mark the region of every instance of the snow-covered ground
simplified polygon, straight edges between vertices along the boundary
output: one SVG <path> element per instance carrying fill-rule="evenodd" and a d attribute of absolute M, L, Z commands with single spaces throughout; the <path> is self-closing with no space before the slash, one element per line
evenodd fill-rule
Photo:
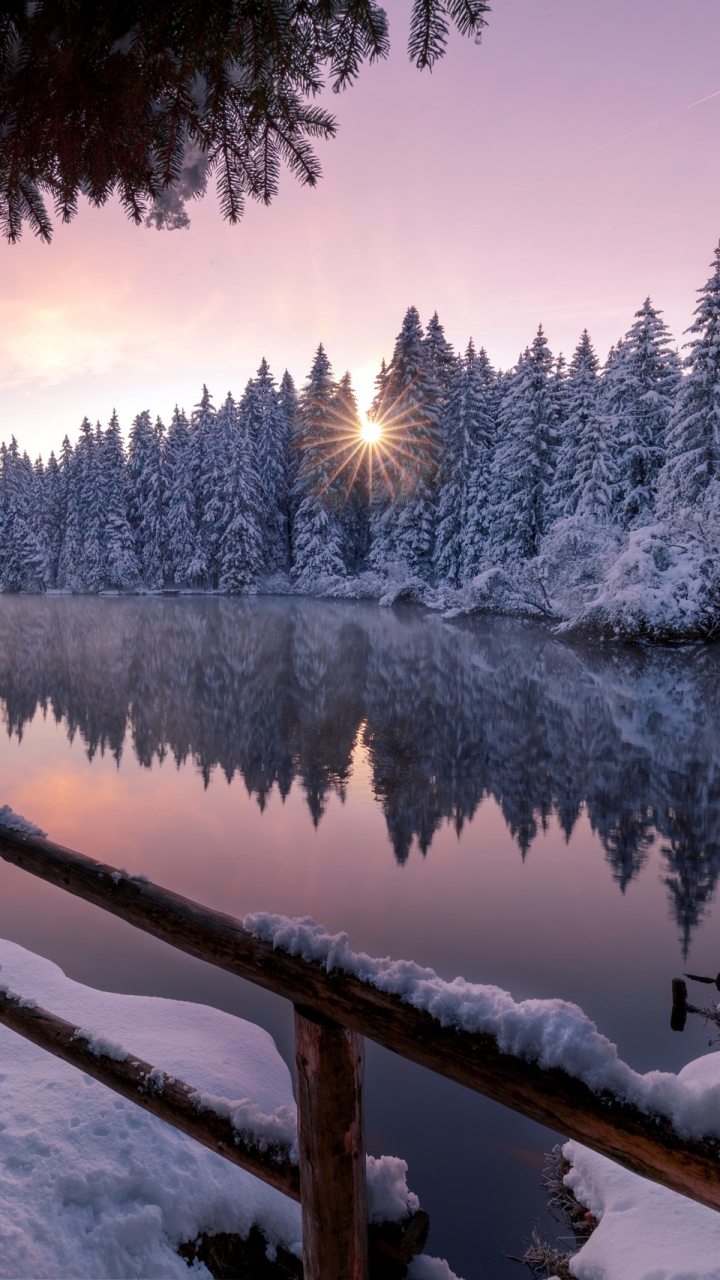
<path fill-rule="evenodd" d="M 641 1178 L 572 1140 L 562 1150 L 572 1167 L 565 1180 L 577 1198 L 600 1222 L 597 1228 L 569 1264 L 571 1273 L 579 1280 L 720 1280 L 720 1214 L 659 1185 Z M 720 1054 L 711 1053 L 688 1064 L 677 1077 L 686 1086 L 711 1092 L 720 1086 Z"/>
<path fill-rule="evenodd" d="M 277 1242 L 299 1254 L 301 1231 L 299 1205 L 8 1029 L 0 1027 L 0 1276 L 55 1280 L 59 1277 L 187 1277 L 188 1267 L 175 1248 L 203 1232 L 233 1232 L 245 1236 L 256 1223 L 271 1242 Z M 0 941 L 0 983 L 60 1016 L 125 1047 L 209 1095 L 235 1101 L 248 1098 L 266 1115 L 284 1107 L 295 1113 L 291 1076 L 271 1037 L 259 1027 L 210 1007 L 172 1000 L 97 991 L 68 979 L 56 965 L 8 941 Z M 404 1161 L 387 1157 L 367 1162 L 370 1214 L 376 1219 L 401 1217 L 418 1202 L 407 1189 Z M 412 1280 L 453 1280 L 446 1263 L 425 1257 L 411 1267 Z M 209 1277 L 203 1264 L 195 1263 L 192 1274 Z"/>

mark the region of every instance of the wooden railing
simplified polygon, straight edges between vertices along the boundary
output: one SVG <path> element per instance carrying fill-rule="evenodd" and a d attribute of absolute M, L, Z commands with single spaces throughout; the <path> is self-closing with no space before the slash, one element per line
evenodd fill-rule
<path fill-rule="evenodd" d="M 239 921 L 146 881 L 35 836 L 25 836 L 0 828 L 0 858 L 100 907 L 173 946 L 290 999 L 294 1003 L 299 1166 L 282 1147 L 266 1151 L 238 1136 L 227 1118 L 197 1107 L 191 1086 L 160 1075 L 162 1090 L 150 1085 L 154 1067 L 131 1057 L 122 1063 L 93 1053 L 74 1028 L 46 1011 L 24 1007 L 9 995 L 0 1000 L 0 1021 L 77 1066 L 212 1149 L 301 1201 L 303 1218 L 303 1263 L 305 1280 L 366 1280 L 368 1253 L 363 1106 L 363 1037 L 588 1145 L 631 1170 L 713 1208 L 720 1209 L 720 1145 L 716 1139 L 694 1140 L 680 1136 L 666 1118 L 649 1114 L 609 1093 L 598 1093 L 565 1072 L 501 1052 L 493 1036 L 444 1027 L 430 1015 L 348 973 L 333 971 L 293 956 L 248 932 Z"/>

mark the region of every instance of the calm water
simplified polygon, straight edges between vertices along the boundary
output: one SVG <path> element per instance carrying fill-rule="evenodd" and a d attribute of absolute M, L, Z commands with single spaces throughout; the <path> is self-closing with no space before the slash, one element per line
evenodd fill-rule
<path fill-rule="evenodd" d="M 0 800 L 39 823 L 55 839 L 239 916 L 254 908 L 313 916 L 331 930 L 346 929 L 356 949 L 413 958 L 445 975 L 501 984 L 518 996 L 558 996 L 578 1002 L 635 1067 L 675 1069 L 707 1048 L 702 1026 L 676 1036 L 668 1030 L 670 980 L 688 966 L 714 974 L 720 967 L 716 883 L 720 869 L 720 648 L 663 651 L 574 647 L 535 627 L 508 622 L 449 624 L 416 610 L 383 611 L 373 605 L 280 600 L 16 598 L 0 597 L 0 699 L 7 732 L 0 747 Z M 466 1280 L 526 1275 L 503 1255 L 521 1252 L 534 1220 L 546 1221 L 538 1172 L 555 1134 L 369 1045 L 368 1145 L 371 1152 L 399 1154 L 409 1162 L 409 1182 L 432 1217 L 431 1246 Z M 291 1026 L 288 1004 L 166 947 L 106 915 L 0 862 L 0 933 L 60 963 L 72 977 L 104 988 L 201 1000 L 264 1023 L 289 1059 Z"/>

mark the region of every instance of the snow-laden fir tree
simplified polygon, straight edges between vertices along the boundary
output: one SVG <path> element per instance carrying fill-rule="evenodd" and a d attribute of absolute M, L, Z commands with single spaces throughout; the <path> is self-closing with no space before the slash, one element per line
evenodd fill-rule
<path fill-rule="evenodd" d="M 341 517 L 342 497 L 334 483 L 336 468 L 336 389 L 329 360 L 321 344 L 317 350 L 309 378 L 299 397 L 297 420 L 297 439 L 299 447 L 298 471 L 295 484 L 295 515 L 292 534 L 293 563 L 292 568 L 293 580 L 300 589 L 313 590 L 321 580 L 345 575 L 344 541 Z"/>
<path fill-rule="evenodd" d="M 423 333 L 417 309 L 411 306 L 405 315 L 390 364 L 383 373 L 373 408 L 373 416 L 380 423 L 387 449 L 380 450 L 374 480 L 370 560 L 377 571 L 429 578 L 431 574 L 437 500 L 437 463 L 441 393 L 434 373 L 428 362 Z"/>
<path fill-rule="evenodd" d="M 598 376 L 599 362 L 587 330 L 584 329 L 562 385 L 564 415 L 559 427 L 559 444 L 551 496 L 552 514 L 556 519 L 573 515 L 577 509 L 584 481 L 578 469 L 580 449 L 587 447 L 598 427 L 600 389 Z"/>
<path fill-rule="evenodd" d="M 280 406 L 285 420 L 285 433 L 288 451 L 287 463 L 288 507 L 289 535 L 291 540 L 292 524 L 295 513 L 295 486 L 299 463 L 299 446 L 297 438 L 298 425 L 297 421 L 298 399 L 294 380 L 286 368 L 281 381 L 279 391 Z M 293 552 L 290 546 L 291 558 Z"/>
<path fill-rule="evenodd" d="M 197 532 L 197 518 L 193 479 L 193 455 L 187 419 L 184 412 L 176 406 L 165 441 L 164 460 L 165 485 L 164 540 L 164 560 L 163 575 L 165 583 L 190 584 L 198 575 L 195 563 Z"/>
<path fill-rule="evenodd" d="M 688 374 L 681 381 L 666 440 L 666 462 L 658 482 L 658 510 L 667 517 L 696 506 L 711 507 L 717 503 L 717 491 L 720 484 L 720 245 L 717 246 L 711 277 L 700 291 L 694 321 L 688 332 L 692 335 L 689 354 L 684 361 Z"/>
<path fill-rule="evenodd" d="M 263 566 L 267 574 L 288 572 L 290 556 L 289 533 L 289 476 L 288 472 L 290 445 L 287 415 L 266 360 L 263 358 L 255 378 L 249 382 L 240 405 L 241 422 L 255 456 L 255 466 L 261 489 L 261 500 L 258 515 L 262 538 Z"/>
<path fill-rule="evenodd" d="M 43 483 L 44 496 L 43 501 L 43 513 L 44 521 L 41 541 L 45 555 L 48 586 L 56 587 L 60 555 L 65 528 L 66 504 L 65 489 L 62 472 L 55 454 L 51 452 L 44 472 Z"/>
<path fill-rule="evenodd" d="M 481 570 L 484 564 L 490 535 L 490 501 L 492 477 L 492 462 L 497 443 L 497 421 L 500 399 L 498 393 L 499 379 L 483 347 L 476 354 L 470 342 L 465 357 L 465 417 L 470 431 L 471 445 L 461 525 L 461 549 L 460 578 L 462 583 L 470 582 Z"/>
<path fill-rule="evenodd" d="M 442 396 L 447 396 L 452 386 L 456 370 L 457 358 L 452 346 L 446 338 L 444 328 L 440 321 L 436 310 L 428 323 L 425 333 L 424 344 L 427 364 L 434 377 L 440 392 Z"/>
<path fill-rule="evenodd" d="M 462 359 L 456 360 L 454 375 L 443 409 L 438 471 L 438 508 L 434 560 L 436 580 L 457 587 L 463 582 L 464 540 L 469 528 L 470 511 L 474 519 L 473 536 L 479 535 L 484 511 L 483 486 L 487 479 L 493 431 L 487 388 L 493 381 L 492 372 L 484 350 L 477 354 L 471 340 Z"/>
<path fill-rule="evenodd" d="M 193 490 L 195 495 L 197 532 L 194 557 L 191 565 L 192 579 L 196 585 L 210 585 L 217 581 L 219 544 L 221 533 L 218 521 L 222 490 L 222 478 L 216 427 L 216 413 L 209 390 L 203 385 L 201 398 L 191 414 L 190 433 L 193 468 Z"/>
<path fill-rule="evenodd" d="M 669 330 L 648 297 L 635 317 L 635 322 L 607 364 L 603 379 L 604 412 L 609 419 L 609 436 L 613 446 L 617 490 L 615 499 L 617 521 L 627 527 L 649 522 L 653 511 L 658 475 L 664 462 L 668 426 L 681 379 L 680 359 L 671 342 Z"/>
<path fill-rule="evenodd" d="M 226 517 L 219 550 L 219 589 L 229 594 L 242 594 L 253 588 L 266 568 L 267 545 L 266 540 L 265 505 L 268 489 L 262 484 L 257 465 L 257 439 L 250 414 L 242 412 L 242 406 L 235 419 L 235 427 L 229 440 L 228 473 L 224 494 Z M 284 528 L 282 534 L 287 537 Z"/>
<path fill-rule="evenodd" d="M 134 420 L 130 431 L 128 455 L 128 513 L 135 543 L 135 551 L 143 583 L 150 589 L 162 587 L 163 549 L 163 498 L 164 482 L 163 475 L 164 427 L 159 418 L 153 426 L 149 412 L 143 411 Z"/>
<path fill-rule="evenodd" d="M 356 398 L 349 371 L 337 383 L 334 408 L 338 441 L 336 461 L 337 476 L 333 482 L 341 497 L 339 519 L 343 534 L 343 557 L 349 573 L 357 573 L 365 566 L 369 547 L 369 492 L 371 452 L 361 441 L 361 425 Z"/>
<path fill-rule="evenodd" d="M 103 538 L 105 514 L 104 510 L 99 446 L 101 434 L 99 425 L 95 430 L 86 417 L 81 425 L 79 438 L 71 457 L 67 474 L 68 494 L 68 509 L 65 537 L 60 557 L 60 585 L 78 592 L 95 593 L 103 587 Z"/>
<path fill-rule="evenodd" d="M 0 592 L 42 592 L 46 586 L 46 570 L 45 557 L 34 526 L 36 507 L 36 477 L 27 454 L 20 455 L 14 436 L 9 447 L 3 444 L 0 450 Z"/>
<path fill-rule="evenodd" d="M 551 491 L 555 465 L 557 412 L 552 380 L 553 360 L 541 325 L 532 346 L 525 351 L 508 381 L 499 414 L 499 444 L 493 460 L 489 542 L 492 556 L 498 562 L 528 560 L 537 553 L 540 540 L 549 525 L 551 510 Z"/>
<path fill-rule="evenodd" d="M 140 570 L 135 548 L 135 541 L 129 520 L 126 481 L 126 464 L 125 451 L 116 412 L 114 410 L 111 419 L 100 444 L 101 491 L 104 514 L 102 579 L 105 588 L 127 590 L 136 587 L 140 580 Z"/>
<path fill-rule="evenodd" d="M 613 520 L 616 490 L 616 459 L 614 454 L 609 419 L 599 410 L 582 425 L 578 440 L 576 467 L 573 479 L 573 510 L 567 514 L 576 514 L 581 518 L 588 518 L 600 524 L 608 524 Z"/>

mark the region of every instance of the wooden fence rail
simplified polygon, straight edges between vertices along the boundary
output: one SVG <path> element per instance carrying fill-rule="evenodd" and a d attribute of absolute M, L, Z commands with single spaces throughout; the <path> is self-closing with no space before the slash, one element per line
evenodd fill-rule
<path fill-rule="evenodd" d="M 720 1144 L 713 1138 L 696 1141 L 680 1137 L 668 1119 L 648 1114 L 610 1094 L 600 1094 L 560 1069 L 543 1069 L 539 1065 L 500 1051 L 494 1037 L 441 1026 L 433 1016 L 344 972 L 328 972 L 318 963 L 309 963 L 253 936 L 237 920 L 44 839 L 0 829 L 0 858 L 110 912 L 167 943 L 291 1000 L 304 1021 L 335 1025 L 335 1033 L 369 1038 L 394 1052 L 493 1099 L 534 1120 L 578 1140 L 634 1171 L 711 1207 L 720 1209 Z M 327 1069 L 321 1052 L 315 1067 L 324 1087 L 305 1087 L 298 1073 L 299 1128 L 323 1129 L 327 1137 L 322 1153 L 301 1139 L 301 1196 L 328 1195 L 336 1219 L 357 1224 L 365 1164 L 354 1157 L 363 1140 L 349 1137 L 344 1145 L 346 1164 L 341 1170 L 329 1134 L 361 1135 L 361 1079 L 353 1049 L 346 1057 L 344 1071 Z M 304 1238 L 305 1280 L 359 1280 L 366 1266 L 356 1226 L 348 1225 L 348 1239 L 355 1238 L 355 1255 L 341 1267 L 316 1212 Z"/>

